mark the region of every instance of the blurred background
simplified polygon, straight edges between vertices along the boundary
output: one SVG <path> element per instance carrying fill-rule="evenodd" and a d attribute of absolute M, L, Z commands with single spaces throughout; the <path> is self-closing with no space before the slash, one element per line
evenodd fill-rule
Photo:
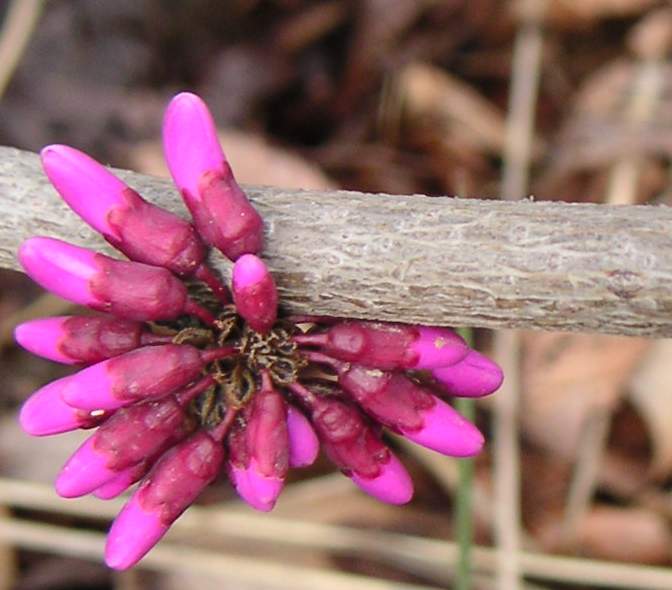
<path fill-rule="evenodd" d="M 163 108 L 174 93 L 187 88 L 204 96 L 220 125 L 223 143 L 240 182 L 302 188 L 342 188 L 397 194 L 455 195 L 483 198 L 534 198 L 619 204 L 670 204 L 672 187 L 672 9 L 668 2 L 651 0 L 193 0 L 181 2 L 168 0 L 3 0 L 0 11 L 0 144 L 36 151 L 48 143 L 69 143 L 105 162 L 151 174 L 164 174 L 159 136 Z M 509 589 L 672 588 L 672 431 L 672 345 L 669 341 L 554 333 L 476 333 L 472 334 L 479 348 L 498 357 L 509 377 L 501 393 L 477 405 L 478 423 L 489 437 L 486 451 L 476 459 L 471 492 L 474 540 L 471 587 Z M 101 533 L 118 504 L 58 500 L 49 483 L 81 436 L 75 434 L 34 441 L 17 429 L 16 409 L 30 392 L 65 371 L 20 351 L 12 342 L 12 326 L 29 318 L 66 312 L 66 304 L 42 293 L 20 273 L 0 272 L 0 590 L 238 588 L 450 588 L 459 563 L 455 517 L 460 478 L 458 462 L 406 446 L 398 446 L 418 485 L 415 500 L 402 509 L 375 503 L 322 461 L 306 472 L 296 473 L 272 516 L 257 515 L 237 501 L 225 482 L 212 486 L 201 503 L 168 538 L 163 555 L 150 569 L 112 575 L 97 556 Z M 557 556 L 582 557 L 581 567 Z"/>

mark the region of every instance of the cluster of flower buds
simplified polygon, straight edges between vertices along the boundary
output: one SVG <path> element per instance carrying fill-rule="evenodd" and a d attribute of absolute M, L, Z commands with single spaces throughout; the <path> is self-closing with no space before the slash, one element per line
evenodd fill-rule
<path fill-rule="evenodd" d="M 104 500 L 115 497 L 140 482 L 109 531 L 105 560 L 112 568 L 127 569 L 143 557 L 208 484 L 224 471 L 243 500 L 260 511 L 273 509 L 290 468 L 312 465 L 320 445 L 339 469 L 364 491 L 383 501 L 398 504 L 410 501 L 413 491 L 407 471 L 381 437 L 381 426 L 440 453 L 462 457 L 477 454 L 484 442 L 480 432 L 443 400 L 447 396 L 482 396 L 499 388 L 502 372 L 449 329 L 318 317 L 278 317 L 278 295 L 273 278 L 259 256 L 263 241 L 262 220 L 238 186 L 218 142 L 212 117 L 199 97 L 184 92 L 172 100 L 163 123 L 165 153 L 171 173 L 194 219 L 192 224 L 149 203 L 93 159 L 69 147 L 56 145 L 43 149 L 42 160 L 47 176 L 68 205 L 130 260 L 122 261 L 47 237 L 30 238 L 20 247 L 19 260 L 30 277 L 55 294 L 105 314 L 37 319 L 16 328 L 16 341 L 33 353 L 61 363 L 83 366 L 79 372 L 43 386 L 26 401 L 19 417 L 25 431 L 39 437 L 93 426 L 98 428 L 69 459 L 56 479 L 57 493 L 68 498 L 90 493 Z M 214 246 L 234 263 L 230 290 L 207 264 L 208 246 Z"/>

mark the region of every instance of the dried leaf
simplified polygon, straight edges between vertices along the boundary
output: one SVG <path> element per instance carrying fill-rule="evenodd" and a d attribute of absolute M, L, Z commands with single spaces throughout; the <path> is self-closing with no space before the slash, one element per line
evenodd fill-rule
<path fill-rule="evenodd" d="M 583 28 L 599 20 L 610 18 L 623 17 L 640 14 L 655 3 L 655 0 L 555 0 L 549 3 L 549 19 L 552 24 L 564 28 Z"/>
<path fill-rule="evenodd" d="M 290 52 L 297 52 L 318 40 L 342 23 L 348 13 L 348 6 L 339 0 L 333 0 L 313 5 L 309 5 L 300 13 L 292 16 L 281 22 L 276 31 L 275 36 L 276 41 L 281 51 Z"/>
<path fill-rule="evenodd" d="M 402 104 L 406 109 L 409 124 L 414 125 L 414 119 L 429 120 L 435 125 L 439 125 L 438 131 L 445 137 L 447 141 L 470 145 L 479 149 L 497 153 L 502 151 L 505 140 L 505 125 L 502 113 L 473 88 L 445 71 L 430 65 L 418 63 L 407 66 L 402 70 L 396 82 L 397 91 Z"/>
<path fill-rule="evenodd" d="M 640 200 L 646 199 L 666 185 L 667 180 L 656 174 L 659 166 L 652 158 L 659 156 L 672 157 L 672 64 L 663 61 L 652 68 L 619 58 L 591 75 L 574 96 L 574 105 L 550 152 L 551 157 L 536 186 L 537 190 L 546 196 L 568 194 L 567 187 L 572 177 L 588 172 L 595 174 L 599 168 L 608 166 L 625 157 L 637 157 L 641 162 L 643 170 L 638 189 Z M 646 112 L 637 112 L 643 102 L 647 102 Z"/>
<path fill-rule="evenodd" d="M 521 419 L 525 434 L 542 447 L 555 452 L 566 458 L 575 458 L 581 433 L 585 420 L 597 409 L 611 411 L 619 404 L 625 391 L 624 387 L 643 354 L 651 344 L 645 339 L 608 336 L 561 333 L 531 333 L 524 334 L 523 391 L 523 409 Z"/>
<path fill-rule="evenodd" d="M 672 472 L 672 373 L 670 369 L 672 358 L 672 340 L 660 340 L 655 342 L 631 380 L 629 400 L 639 413 L 647 427 L 653 449 L 653 456 L 650 468 L 652 476 L 659 478 L 668 477 Z"/>
<path fill-rule="evenodd" d="M 577 533 L 578 549 L 587 556 L 622 562 L 653 564 L 665 564 L 670 562 L 670 548 L 672 544 L 672 536 L 665 520 L 661 515 L 642 508 L 618 508 L 607 506 L 596 506 L 588 513 L 580 524 Z"/>
<path fill-rule="evenodd" d="M 641 20 L 630 32 L 628 40 L 628 44 L 633 52 L 641 59 L 662 59 L 669 50 L 672 45 L 672 9 L 669 7 L 665 7 L 652 11 L 645 15 Z"/>

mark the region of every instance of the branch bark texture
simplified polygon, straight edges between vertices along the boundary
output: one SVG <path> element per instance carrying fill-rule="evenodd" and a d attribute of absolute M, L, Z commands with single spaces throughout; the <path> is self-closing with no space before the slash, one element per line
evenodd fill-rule
<path fill-rule="evenodd" d="M 672 336 L 672 209 L 661 206 L 613 206 L 522 201 L 510 202 L 423 196 L 396 196 L 339 191 L 325 192 L 288 190 L 270 187 L 245 187 L 266 222 L 267 244 L 264 254 L 278 282 L 284 307 L 292 312 L 444 325 L 587 331 L 629 335 Z M 0 146 L 0 268 L 19 269 L 14 253 L 23 239 L 33 235 L 48 235 L 112 253 L 112 249 L 64 205 L 43 175 L 36 154 Z M 177 193 L 168 181 L 120 170 L 118 174 L 150 201 L 186 215 Z M 213 265 L 227 277 L 231 264 L 213 253 Z"/>

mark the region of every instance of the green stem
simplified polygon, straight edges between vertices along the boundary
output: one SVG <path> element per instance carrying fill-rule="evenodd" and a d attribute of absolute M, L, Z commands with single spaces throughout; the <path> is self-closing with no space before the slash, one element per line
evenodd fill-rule
<path fill-rule="evenodd" d="M 454 590 L 471 590 L 471 551 L 473 540 L 472 496 L 474 476 L 474 459 L 459 459 L 459 485 L 456 498 L 455 519 L 456 540 L 459 548 L 459 557 L 455 577 Z M 468 420 L 472 422 L 475 418 L 475 402 L 471 399 L 461 398 L 456 401 L 456 409 Z M 473 339 L 472 329 L 463 329 L 459 332 L 471 347 Z"/>

